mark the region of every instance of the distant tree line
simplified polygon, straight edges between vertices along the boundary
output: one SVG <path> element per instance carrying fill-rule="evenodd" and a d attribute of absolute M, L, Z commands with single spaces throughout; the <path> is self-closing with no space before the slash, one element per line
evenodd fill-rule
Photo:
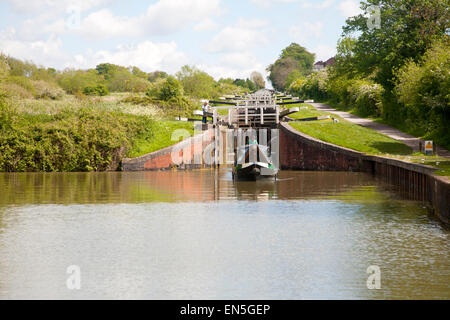
<path fill-rule="evenodd" d="M 93 69 L 84 70 L 70 69 L 59 71 L 53 68 L 38 67 L 33 62 L 23 61 L 4 55 L 0 55 L 0 91 L 4 94 L 21 98 L 47 98 L 58 99 L 64 94 L 95 96 L 104 96 L 112 92 L 147 93 L 147 95 L 162 100 L 170 100 L 176 93 L 166 93 L 167 87 L 180 87 L 176 95 L 183 95 L 192 98 L 217 98 L 222 95 L 233 94 L 238 94 L 248 91 L 253 91 L 265 87 L 265 83 L 261 74 L 254 71 L 248 79 L 221 79 L 217 81 L 211 76 L 195 67 L 186 65 L 173 76 L 163 71 L 145 72 L 135 66 L 125 67 L 108 63 L 99 64 Z"/>

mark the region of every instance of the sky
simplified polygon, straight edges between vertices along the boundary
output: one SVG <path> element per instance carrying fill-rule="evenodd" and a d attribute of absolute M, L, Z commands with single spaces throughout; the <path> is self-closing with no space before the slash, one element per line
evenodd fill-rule
<path fill-rule="evenodd" d="M 173 74 L 186 64 L 193 65 L 207 72 L 215 78 L 248 78 L 253 70 L 266 75 L 265 69 L 278 58 L 283 48 L 295 41 L 316 55 L 316 61 L 328 59 L 336 53 L 335 47 L 347 18 L 360 13 L 358 0 L 151 0 L 0 0 L 0 52 L 47 67 L 53 67 L 60 70 L 67 68 L 88 69 L 105 62 L 128 66 L 136 66 L 147 72 L 161 70 Z"/>

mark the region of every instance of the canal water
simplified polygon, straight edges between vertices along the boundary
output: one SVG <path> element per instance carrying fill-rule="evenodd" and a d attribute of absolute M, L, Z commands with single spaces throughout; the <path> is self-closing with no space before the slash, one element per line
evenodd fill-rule
<path fill-rule="evenodd" d="M 450 232 L 432 218 L 425 204 L 407 199 L 393 188 L 365 173 L 305 172 L 282 171 L 278 181 L 232 182 L 230 170 L 207 170 L 184 172 L 9 174 L 0 174 L 0 299 L 24 298 L 101 299 L 406 299 L 450 299 Z M 371 271 L 379 269 L 380 289 L 369 289 L 367 283 Z"/>

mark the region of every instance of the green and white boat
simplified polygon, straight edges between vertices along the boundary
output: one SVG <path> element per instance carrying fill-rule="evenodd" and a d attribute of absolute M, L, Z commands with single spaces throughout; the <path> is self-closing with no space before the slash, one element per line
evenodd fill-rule
<path fill-rule="evenodd" d="M 252 143 L 238 148 L 238 155 L 237 160 L 233 168 L 233 179 L 242 180 L 248 180 L 255 181 L 261 179 L 276 179 L 279 169 L 276 168 L 268 156 L 268 147 L 261 145 L 255 141 Z"/>

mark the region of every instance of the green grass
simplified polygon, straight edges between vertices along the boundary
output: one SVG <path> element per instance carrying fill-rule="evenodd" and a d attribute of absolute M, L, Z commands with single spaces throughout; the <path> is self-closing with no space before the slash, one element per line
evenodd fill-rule
<path fill-rule="evenodd" d="M 430 166 L 432 166 L 439 169 L 435 172 L 437 175 L 444 176 L 450 176 L 450 160 L 445 158 L 437 157 L 429 157 L 422 156 L 417 158 L 423 158 L 421 159 L 412 159 L 411 162 L 418 163 Z"/>
<path fill-rule="evenodd" d="M 324 101 L 323 103 L 333 108 L 341 111 L 345 111 L 359 117 L 370 119 L 375 122 L 386 125 L 390 126 L 410 135 L 426 140 L 432 140 L 439 145 L 444 148 L 450 151 L 450 137 L 447 130 L 443 129 L 427 133 L 426 128 L 417 126 L 414 122 L 408 119 L 405 121 L 400 122 L 392 121 L 387 120 L 380 117 L 373 117 L 364 115 L 359 112 L 356 107 L 348 106 L 330 101 Z"/>
<path fill-rule="evenodd" d="M 325 112 L 318 111 L 310 106 L 307 110 L 303 110 L 289 117 L 296 119 L 318 116 L 330 115 L 338 119 L 340 123 L 335 123 L 330 121 L 300 122 L 291 122 L 290 125 L 299 131 L 321 140 L 344 147 L 369 154 L 380 155 L 384 154 L 403 155 L 408 155 L 413 153 L 411 148 L 399 142 L 373 130 L 351 123 Z"/>
<path fill-rule="evenodd" d="M 133 142 L 133 146 L 131 150 L 128 155 L 131 158 L 135 158 L 167 147 L 175 144 L 180 141 L 173 141 L 172 136 L 173 132 L 178 129 L 182 129 L 186 130 L 192 136 L 194 132 L 194 126 L 192 122 L 166 121 L 155 121 L 151 127 L 141 136 Z"/>
<path fill-rule="evenodd" d="M 115 170 L 119 167 L 121 159 L 125 157 L 136 157 L 174 144 L 179 141 L 172 141 L 172 133 L 177 129 L 186 129 L 189 136 L 193 134 L 193 123 L 164 120 L 173 118 L 152 106 L 143 106 L 122 102 L 119 95 L 113 100 L 94 98 L 78 99 L 72 96 L 65 96 L 62 100 L 50 101 L 27 99 L 18 100 L 0 99 L 0 171 L 14 172 L 33 171 L 62 172 Z"/>

